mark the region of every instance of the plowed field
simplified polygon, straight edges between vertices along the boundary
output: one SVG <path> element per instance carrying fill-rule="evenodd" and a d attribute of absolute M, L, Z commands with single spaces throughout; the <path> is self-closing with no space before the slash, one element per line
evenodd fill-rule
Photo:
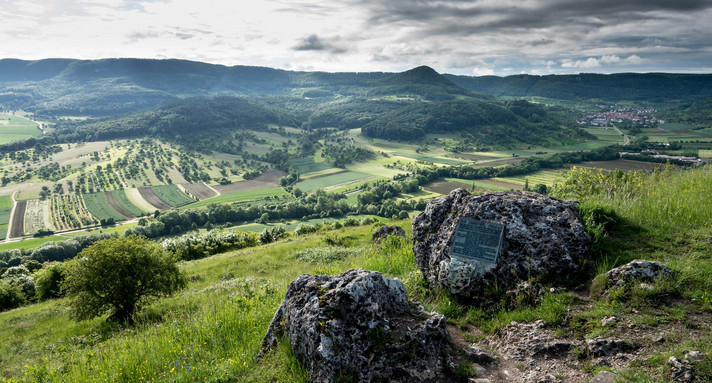
<path fill-rule="evenodd" d="M 122 215 L 127 218 L 135 218 L 135 215 L 132 214 L 128 211 L 119 205 L 111 191 L 105 191 L 104 194 L 106 199 L 110 206 Z"/>
<path fill-rule="evenodd" d="M 27 201 L 18 201 L 16 204 L 15 211 L 13 216 L 10 237 L 19 237 L 23 235 L 24 229 L 24 219 L 27 203 Z"/>
<path fill-rule="evenodd" d="M 181 186 L 186 189 L 188 193 L 195 197 L 197 197 L 200 201 L 205 199 L 210 198 L 216 195 L 215 191 L 201 182 L 200 183 L 196 183 L 182 184 Z"/>
<path fill-rule="evenodd" d="M 151 187 L 139 187 L 138 189 L 142 197 L 148 202 L 155 207 L 160 210 L 167 210 L 171 208 L 171 206 L 157 196 Z"/>

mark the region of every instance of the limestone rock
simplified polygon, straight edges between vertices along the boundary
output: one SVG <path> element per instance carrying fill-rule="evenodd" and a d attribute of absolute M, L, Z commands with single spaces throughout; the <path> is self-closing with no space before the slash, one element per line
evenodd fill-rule
<path fill-rule="evenodd" d="M 293 350 L 306 366 L 314 382 L 333 382 L 337 376 L 346 377 L 355 381 L 429 382 L 444 381 L 444 368 L 447 364 L 446 350 L 450 343 L 444 316 L 439 314 L 426 312 L 417 304 L 409 303 L 403 283 L 397 279 L 390 279 L 377 272 L 360 269 L 352 269 L 338 276 L 316 275 L 301 275 L 290 284 L 284 299 L 273 319 L 263 342 L 263 351 L 274 346 L 279 337 L 286 336 Z"/>
<path fill-rule="evenodd" d="M 565 355 L 574 345 L 566 340 L 557 339 L 553 337 L 550 331 L 546 329 L 546 324 L 542 319 L 531 324 L 524 324 L 516 322 L 511 323 L 500 331 L 496 339 L 490 343 L 490 346 L 496 348 L 503 356 L 506 359 L 524 362 L 531 364 L 533 359 L 548 359 L 557 358 Z"/>
<path fill-rule="evenodd" d="M 405 237 L 406 235 L 405 230 L 401 227 L 396 225 L 388 226 L 385 225 L 380 227 L 375 230 L 372 236 L 372 242 L 376 242 L 378 241 L 385 240 L 389 235 L 393 235 L 401 237 Z"/>
<path fill-rule="evenodd" d="M 441 286 L 453 294 L 478 300 L 495 287 L 509 289 L 533 277 L 547 277 L 550 281 L 565 280 L 580 268 L 573 256 L 587 252 L 591 241 L 579 217 L 576 201 L 564 201 L 535 193 L 521 192 L 504 192 L 490 193 L 478 196 L 470 195 L 465 189 L 456 189 L 448 195 L 430 201 L 422 213 L 413 221 L 413 239 L 416 262 L 423 274 L 432 284 Z M 463 217 L 505 224 L 500 253 L 495 263 L 471 259 L 451 258 L 450 251 L 458 222 Z"/>
<path fill-rule="evenodd" d="M 608 279 L 608 286 L 613 289 L 628 287 L 636 283 L 651 283 L 663 278 L 667 278 L 673 276 L 673 270 L 669 267 L 663 264 L 656 262 L 644 260 L 634 260 L 622 266 L 610 270 L 606 275 Z"/>
<path fill-rule="evenodd" d="M 683 382 L 693 382 L 695 377 L 693 369 L 690 365 L 689 361 L 683 359 L 681 360 L 673 356 L 668 359 L 668 365 L 670 366 L 672 371 L 671 378 L 676 381 Z"/>
<path fill-rule="evenodd" d="M 601 323 L 601 327 L 605 327 L 610 326 L 608 325 L 614 326 L 619 322 L 618 318 L 614 316 L 606 316 L 602 319 Z"/>
<path fill-rule="evenodd" d="M 489 351 L 475 345 L 471 345 L 473 346 L 465 347 L 463 350 L 465 354 L 472 362 L 479 363 L 488 364 L 496 361 L 496 356 Z"/>
<path fill-rule="evenodd" d="M 623 340 L 611 338 L 595 338 L 587 340 L 587 344 L 590 355 L 594 357 L 612 356 L 621 353 L 629 352 L 635 350 L 637 346 Z"/>
<path fill-rule="evenodd" d="M 601 371 L 593 377 L 590 383 L 615 383 L 617 376 L 616 374 L 609 371 Z"/>

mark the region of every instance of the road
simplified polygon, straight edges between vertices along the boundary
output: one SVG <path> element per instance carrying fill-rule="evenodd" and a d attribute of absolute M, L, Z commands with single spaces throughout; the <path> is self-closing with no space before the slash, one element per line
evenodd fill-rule
<path fill-rule="evenodd" d="M 614 125 L 613 124 L 613 128 L 617 131 L 616 132 L 622 136 L 623 136 L 623 141 L 622 145 L 625 146 L 630 144 L 630 137 L 622 132 L 619 128 Z"/>

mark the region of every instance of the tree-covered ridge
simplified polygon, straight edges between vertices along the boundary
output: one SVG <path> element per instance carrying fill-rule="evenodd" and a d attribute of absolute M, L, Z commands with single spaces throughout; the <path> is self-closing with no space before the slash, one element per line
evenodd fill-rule
<path fill-rule="evenodd" d="M 490 76 L 477 77 L 448 75 L 443 75 L 459 86 L 469 90 L 496 96 L 517 97 L 541 97 L 562 100 L 588 100 L 595 99 L 615 102 L 624 100 L 633 101 L 660 102 L 682 100 L 692 100 L 708 97 L 712 92 L 712 75 L 707 74 L 629 73 L 609 74 L 583 74 L 573 75 L 516 75 L 504 77 Z"/>

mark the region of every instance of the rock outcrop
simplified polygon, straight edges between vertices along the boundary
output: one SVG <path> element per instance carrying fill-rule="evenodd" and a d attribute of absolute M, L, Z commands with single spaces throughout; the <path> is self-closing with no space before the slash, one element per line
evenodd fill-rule
<path fill-rule="evenodd" d="M 446 352 L 450 342 L 444 317 L 440 314 L 425 312 L 421 306 L 408 302 L 406 290 L 402 282 L 396 279 L 390 279 L 377 272 L 360 269 L 354 269 L 337 276 L 317 275 L 301 275 L 290 284 L 285 297 L 270 325 L 263 342 L 263 351 L 275 345 L 279 337 L 286 336 L 293 350 L 306 366 L 314 382 L 333 382 L 337 376 L 346 381 L 438 382 L 448 380 L 443 377 L 448 363 Z"/>
<path fill-rule="evenodd" d="M 612 289 L 618 289 L 632 286 L 636 283 L 653 283 L 664 278 L 668 278 L 673 276 L 673 270 L 669 267 L 663 264 L 656 262 L 644 260 L 635 260 L 613 269 L 606 273 L 608 280 L 608 287 Z"/>
<path fill-rule="evenodd" d="M 378 241 L 385 240 L 389 235 L 393 235 L 401 237 L 405 237 L 406 235 L 405 230 L 401 227 L 396 225 L 388 226 L 385 225 L 380 227 L 375 230 L 372 236 L 372 242 L 376 242 Z"/>
<path fill-rule="evenodd" d="M 426 278 L 434 285 L 438 285 L 456 295 L 477 300 L 486 296 L 488 292 L 497 288 L 509 290 L 521 282 L 533 278 L 547 278 L 551 281 L 565 280 L 579 269 L 575 256 L 583 254 L 589 249 L 590 239 L 578 215 L 577 203 L 528 192 L 504 192 L 490 193 L 478 196 L 470 195 L 465 189 L 456 189 L 448 195 L 430 201 L 423 212 L 413 221 L 413 239 L 416 262 Z M 450 256 L 458 221 L 464 217 L 476 220 L 504 224 L 504 231 L 499 254 L 495 262 L 489 262 Z"/>

